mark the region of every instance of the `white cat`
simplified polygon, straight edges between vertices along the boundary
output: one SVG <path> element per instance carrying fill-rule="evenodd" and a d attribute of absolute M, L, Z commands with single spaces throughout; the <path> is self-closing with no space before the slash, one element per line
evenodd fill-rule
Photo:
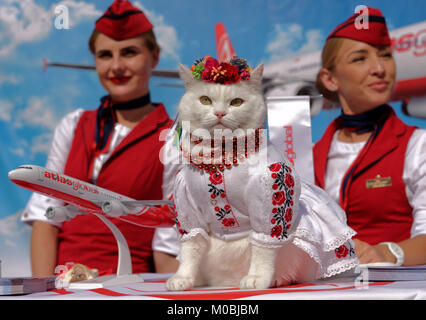
<path fill-rule="evenodd" d="M 168 290 L 188 290 L 195 286 L 238 286 L 242 288 L 265 288 L 299 282 L 307 282 L 344 271 L 355 266 L 358 262 L 350 239 L 354 232 L 346 224 L 344 213 L 321 189 L 300 181 L 293 167 L 286 158 L 269 144 L 263 131 L 267 111 L 261 90 L 263 64 L 251 71 L 244 59 L 235 58 L 229 63 L 220 63 L 207 56 L 190 70 L 180 64 L 180 74 L 185 83 L 186 91 L 179 104 L 179 120 L 190 134 L 182 139 L 181 150 L 189 162 L 176 176 L 174 191 L 174 200 L 181 243 L 180 264 L 176 273 L 167 282 Z"/>

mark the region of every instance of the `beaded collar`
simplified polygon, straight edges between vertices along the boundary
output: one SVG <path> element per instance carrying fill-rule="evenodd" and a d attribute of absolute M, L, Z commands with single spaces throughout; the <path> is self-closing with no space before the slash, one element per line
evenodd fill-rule
<path fill-rule="evenodd" d="M 198 169 L 207 172 L 214 173 L 218 171 L 223 171 L 226 169 L 230 169 L 246 159 L 251 155 L 257 152 L 263 141 L 261 129 L 256 129 L 253 133 L 240 137 L 233 137 L 232 140 L 225 137 L 218 139 L 205 139 L 190 135 L 191 140 L 193 144 L 192 148 L 193 148 L 192 152 L 188 152 L 181 144 L 180 148 L 184 156 L 188 162 Z M 198 154 L 193 153 L 199 150 Z"/>

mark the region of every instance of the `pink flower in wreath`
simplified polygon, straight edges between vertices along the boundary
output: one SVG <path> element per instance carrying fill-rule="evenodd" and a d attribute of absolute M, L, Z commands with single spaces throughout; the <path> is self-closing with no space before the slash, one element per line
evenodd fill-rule
<path fill-rule="evenodd" d="M 290 222 L 292 219 L 292 210 L 291 208 L 287 208 L 286 211 L 285 215 L 284 216 L 286 222 Z"/>
<path fill-rule="evenodd" d="M 281 164 L 279 163 L 276 163 L 272 164 L 269 168 L 271 172 L 278 172 L 281 168 Z"/>
<path fill-rule="evenodd" d="M 234 226 L 235 222 L 236 221 L 232 218 L 226 218 L 222 220 L 222 224 L 227 227 L 231 227 Z"/>
<path fill-rule="evenodd" d="M 282 231 L 282 227 L 281 225 L 278 225 L 274 226 L 271 230 L 271 236 L 273 237 L 277 237 L 277 239 L 280 235 L 281 236 L 283 229 Z"/>
<path fill-rule="evenodd" d="M 210 182 L 215 185 L 217 185 L 223 183 L 223 179 L 222 174 L 221 174 L 217 172 L 212 174 L 211 174 L 209 178 Z"/>
<path fill-rule="evenodd" d="M 288 188 L 293 188 L 295 183 L 294 180 L 293 176 L 290 174 L 286 174 L 285 179 L 285 183 Z"/>
<path fill-rule="evenodd" d="M 204 69 L 202 73 L 201 74 L 201 79 L 209 81 L 211 76 L 211 72 L 213 69 L 214 68 L 218 68 L 219 66 L 219 62 L 215 59 L 211 57 L 210 57 L 208 58 L 207 58 L 204 65 Z"/>
<path fill-rule="evenodd" d="M 335 249 L 335 253 L 337 258 L 343 258 L 347 256 L 349 252 L 348 248 L 344 245 L 339 246 L 341 247 Z"/>
<path fill-rule="evenodd" d="M 286 199 L 286 197 L 284 191 L 277 191 L 279 192 L 275 192 L 272 196 L 272 204 L 275 206 L 279 206 L 283 204 Z"/>

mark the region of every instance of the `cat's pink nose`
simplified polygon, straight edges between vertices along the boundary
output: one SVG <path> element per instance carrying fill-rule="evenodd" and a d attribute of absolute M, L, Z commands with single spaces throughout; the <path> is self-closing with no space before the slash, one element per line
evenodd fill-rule
<path fill-rule="evenodd" d="M 221 112 L 215 112 L 215 115 L 220 119 L 225 116 L 225 113 Z"/>

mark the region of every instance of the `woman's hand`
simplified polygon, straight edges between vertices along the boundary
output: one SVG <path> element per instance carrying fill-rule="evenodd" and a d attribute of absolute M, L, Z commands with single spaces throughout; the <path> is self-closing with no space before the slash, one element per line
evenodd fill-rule
<path fill-rule="evenodd" d="M 355 246 L 355 252 L 359 259 L 361 264 L 373 263 L 378 262 L 389 262 L 396 263 L 395 258 L 392 253 L 388 250 L 387 246 L 379 244 L 377 245 L 371 245 L 363 241 L 357 239 L 353 239 Z"/>

